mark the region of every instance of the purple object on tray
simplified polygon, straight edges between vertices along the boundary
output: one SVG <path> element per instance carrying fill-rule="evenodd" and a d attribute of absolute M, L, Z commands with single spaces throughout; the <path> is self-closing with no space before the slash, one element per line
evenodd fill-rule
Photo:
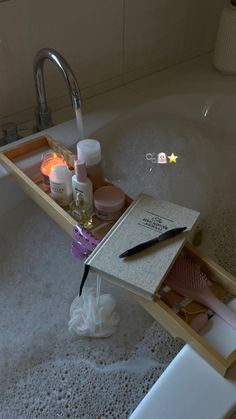
<path fill-rule="evenodd" d="M 76 241 L 73 242 L 71 246 L 71 254 L 82 261 L 84 261 L 89 255 L 96 247 L 99 243 L 100 241 L 94 237 L 91 233 L 82 226 L 78 224 L 74 228 L 74 237 Z"/>

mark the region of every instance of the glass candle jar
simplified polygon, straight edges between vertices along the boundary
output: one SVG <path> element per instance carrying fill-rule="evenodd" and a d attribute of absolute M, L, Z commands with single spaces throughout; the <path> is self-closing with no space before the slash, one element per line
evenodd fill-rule
<path fill-rule="evenodd" d="M 51 172 L 55 166 L 62 165 L 67 167 L 67 165 L 63 155 L 52 151 L 47 153 L 43 154 L 42 159 L 40 170 L 43 177 L 43 187 L 45 191 L 49 191 L 50 189 L 50 182 L 49 177 Z"/>

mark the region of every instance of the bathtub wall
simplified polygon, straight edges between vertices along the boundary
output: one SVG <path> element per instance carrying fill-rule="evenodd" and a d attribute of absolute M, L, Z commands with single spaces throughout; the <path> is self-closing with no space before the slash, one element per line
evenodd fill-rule
<path fill-rule="evenodd" d="M 130 81 L 179 62 L 210 51 L 214 45 L 219 15 L 226 0 L 134 0 L 46 0 L 11 0 L 0 4 L 0 124 L 5 121 L 11 119 L 21 123 L 32 118 L 35 97 L 33 83 L 32 65 L 34 56 L 38 49 L 48 46 L 57 49 L 66 57 L 78 79 L 84 97 L 88 97 Z M 50 63 L 46 63 L 46 85 L 51 107 L 55 110 L 68 104 L 68 95 L 60 75 Z"/>

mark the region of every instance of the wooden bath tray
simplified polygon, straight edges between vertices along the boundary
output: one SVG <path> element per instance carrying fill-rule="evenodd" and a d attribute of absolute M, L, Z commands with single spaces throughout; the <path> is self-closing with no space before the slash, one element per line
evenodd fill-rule
<path fill-rule="evenodd" d="M 64 230 L 68 234 L 73 238 L 73 228 L 78 222 L 73 218 L 50 197 L 42 188 L 42 179 L 39 169 L 39 163 L 36 171 L 31 171 L 30 176 L 26 170 L 21 170 L 18 163 L 20 159 L 27 158 L 35 153 L 38 154 L 46 148 L 62 153 L 70 168 L 72 169 L 75 157 L 74 154 L 48 136 L 42 136 L 35 139 L 24 142 L 20 144 L 14 144 L 5 151 L 0 154 L 0 163 L 15 176 L 23 190 Z M 227 372 L 236 361 L 236 341 L 234 350 L 227 357 L 221 354 L 209 344 L 196 332 L 170 307 L 160 298 L 156 297 L 151 301 L 132 293 L 132 297 L 136 299 L 144 308 L 148 312 L 165 328 L 174 336 L 181 338 L 188 343 L 213 367 L 222 375 L 225 376 Z M 184 248 L 183 251 L 192 257 L 202 268 L 210 280 L 218 284 L 217 286 L 223 293 L 226 291 L 236 296 L 236 279 L 231 274 L 227 272 L 197 249 L 188 243 Z M 100 229 L 95 235 L 99 238 L 104 237 L 113 224 Z M 126 202 L 127 206 L 133 201 L 126 195 Z M 98 227 L 102 222 L 96 219 L 95 223 Z"/>
<path fill-rule="evenodd" d="M 74 167 L 74 161 L 76 156 L 69 150 L 47 135 L 19 144 L 15 144 L 6 151 L 0 153 L 0 161 L 7 170 L 12 173 L 19 183 L 22 189 L 68 234 L 73 238 L 73 230 L 77 222 L 74 218 L 51 198 L 50 194 L 44 191 L 43 186 L 43 179 L 39 169 L 41 163 L 40 156 L 48 150 L 48 151 L 52 150 L 63 155 L 71 171 Z M 39 160 L 35 170 L 31 170 L 29 176 L 28 170 L 19 169 L 20 161 L 34 156 L 34 155 L 38 155 Z M 111 227 L 112 223 L 106 226 L 94 216 L 94 228 L 101 226 L 95 235 L 99 238 L 103 237 Z M 126 207 L 130 204 L 131 200 L 130 198 L 126 196 Z"/>

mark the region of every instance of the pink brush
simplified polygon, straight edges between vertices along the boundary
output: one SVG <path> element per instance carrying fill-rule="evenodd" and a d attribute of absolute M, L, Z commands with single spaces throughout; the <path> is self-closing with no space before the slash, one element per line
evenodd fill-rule
<path fill-rule="evenodd" d="M 172 268 L 165 280 L 165 283 L 175 291 L 186 297 L 198 302 L 208 307 L 226 322 L 236 331 L 236 313 L 229 308 L 218 299 L 214 295 L 207 285 L 207 276 L 201 271 L 200 267 L 189 258 L 184 256 L 180 256 Z"/>

